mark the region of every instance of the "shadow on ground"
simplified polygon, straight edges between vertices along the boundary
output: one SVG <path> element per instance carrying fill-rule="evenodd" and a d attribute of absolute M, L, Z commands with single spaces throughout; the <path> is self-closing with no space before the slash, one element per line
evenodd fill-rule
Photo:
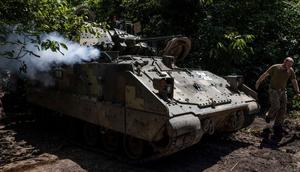
<path fill-rule="evenodd" d="M 70 159 L 75 162 L 88 171 L 166 171 L 202 171 L 212 166 L 222 159 L 225 156 L 238 149 L 249 146 L 249 144 L 237 141 L 235 141 L 224 136 L 207 137 L 202 140 L 201 143 L 170 156 L 151 162 L 135 165 L 126 163 L 107 156 L 100 153 L 96 153 L 92 151 L 84 149 L 69 142 L 67 140 L 62 128 L 54 126 L 50 129 L 42 129 L 37 126 L 35 122 L 30 120 L 26 122 L 15 123 L 7 127 L 6 130 L 11 130 L 15 131 L 15 136 L 16 142 L 24 141 L 31 145 L 41 153 L 50 153 L 55 155 L 62 159 Z"/>

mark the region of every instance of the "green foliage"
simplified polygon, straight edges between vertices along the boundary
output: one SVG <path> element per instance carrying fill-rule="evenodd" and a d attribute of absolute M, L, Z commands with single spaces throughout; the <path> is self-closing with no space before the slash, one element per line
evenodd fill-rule
<path fill-rule="evenodd" d="M 60 51 L 60 47 L 67 48 L 66 45 L 61 44 L 57 42 L 50 40 L 44 41 L 46 42 L 41 42 L 39 35 L 42 33 L 47 33 L 55 31 L 65 36 L 70 39 L 79 40 L 79 36 L 81 31 L 90 27 L 86 26 L 84 22 L 84 16 L 75 13 L 75 8 L 71 5 L 65 0 L 21 0 L 23 1 L 15 0 L 8 1 L 0 1 L 0 37 L 2 45 L 15 44 L 21 47 L 19 52 L 9 51 L 0 53 L 2 57 L 13 58 L 17 59 L 22 57 L 27 54 L 35 55 L 33 52 L 26 50 L 26 40 L 18 40 L 12 43 L 7 41 L 6 37 L 13 32 L 15 34 L 19 34 L 32 40 L 30 43 L 36 44 L 35 46 L 39 49 L 47 49 L 49 48 L 53 51 Z"/>
<path fill-rule="evenodd" d="M 51 32 L 56 31 L 67 36 L 67 37 L 72 38 L 77 35 L 80 31 L 84 23 L 83 16 L 79 16 L 75 15 L 75 9 L 65 0 L 38 0 L 40 1 L 32 0 L 21 0 L 23 1 L 15 0 L 9 1 L 1 1 L 0 17 L 1 25 L 5 25 L 12 26 L 18 25 L 19 26 L 17 30 L 20 32 L 30 32 L 35 31 L 37 36 L 41 32 Z M 3 34 L 3 32 L 0 33 Z"/>
<path fill-rule="evenodd" d="M 300 117 L 300 111 L 294 110 L 292 111 L 290 111 L 289 115 L 291 116 L 289 117 L 298 118 Z"/>
<path fill-rule="evenodd" d="M 234 72 L 235 72 L 233 66 L 234 65 L 238 66 L 243 64 L 248 58 L 249 56 L 254 54 L 253 48 L 252 48 L 250 44 L 254 41 L 254 35 L 241 35 L 237 32 L 231 32 L 227 34 L 224 34 L 224 37 L 220 40 L 216 44 L 213 48 L 210 49 L 209 54 L 210 59 L 213 58 L 217 61 L 219 61 L 219 63 L 218 64 L 228 68 L 221 68 L 220 67 L 218 71 L 215 72 L 223 73 L 227 71 Z M 231 69 L 233 70 L 228 70 Z"/>
<path fill-rule="evenodd" d="M 50 50 L 54 52 L 58 51 L 62 54 L 63 54 L 60 49 L 60 47 L 63 47 L 64 49 L 68 49 L 66 45 L 63 43 L 58 43 L 57 41 L 53 41 L 48 39 L 47 40 L 42 42 L 41 45 L 41 49 L 44 50 L 50 49 Z"/>
<path fill-rule="evenodd" d="M 137 20 L 142 22 L 142 34 L 145 36 L 168 35 L 180 34 L 192 38 L 192 51 L 184 61 L 178 64 L 183 67 L 191 67 L 207 69 L 221 75 L 225 75 L 234 73 L 244 75 L 246 83 L 253 88 L 258 76 L 271 65 L 275 63 L 281 63 L 284 58 L 289 55 L 297 55 L 299 51 L 300 29 L 300 0 L 268 0 L 264 1 L 258 0 L 246 0 L 242 1 L 236 0 L 166 0 L 162 1 L 148 0 L 136 0 L 130 1 L 126 0 L 112 1 L 111 4 L 120 4 L 118 10 L 109 13 L 110 16 L 115 15 L 128 20 Z M 296 74 L 300 68 L 296 62 Z M 267 92 L 265 84 L 261 92 Z M 267 98 L 262 101 L 267 102 Z"/>
<path fill-rule="evenodd" d="M 62 0 L 42 0 L 38 1 L 34 0 L 11 0 L 9 1 L 1 1 L 0 17 L 1 34 L 7 34 L 7 30 L 3 29 L 3 25 L 19 25 L 19 31 L 35 31 L 35 36 L 41 32 L 47 32 L 56 31 L 74 40 L 78 40 L 80 31 L 90 29 L 83 24 L 85 20 L 91 22 L 105 22 L 104 26 L 114 25 L 113 21 L 114 17 L 121 19 L 133 21 L 140 21 L 142 25 L 142 35 L 149 36 L 181 34 L 193 38 L 193 45 L 192 54 L 198 56 L 189 56 L 183 65 L 190 65 L 189 60 L 198 63 L 191 63 L 192 67 L 196 67 L 200 65 L 204 68 L 208 68 L 219 73 L 245 72 L 243 65 L 248 64 L 253 62 L 266 64 L 278 62 L 287 55 L 297 53 L 299 45 L 298 41 L 300 36 L 299 28 L 300 16 L 299 0 L 279 0 L 281 1 L 268 0 L 263 2 L 256 0 L 247 0 L 243 1 L 231 0 L 166 0 L 162 1 L 158 0 L 85 0 L 81 1 L 77 0 L 72 1 Z M 220 70 L 219 66 L 226 62 L 227 69 Z M 241 65 L 241 69 L 237 68 Z"/>
<path fill-rule="evenodd" d="M 294 97 L 292 100 L 292 108 L 295 109 L 300 110 L 300 102 L 299 98 Z"/>
<path fill-rule="evenodd" d="M 75 0 L 71 1 L 63 0 L 10 0 L 8 1 L 0 1 L 0 42 L 2 46 L 5 35 L 10 33 L 6 26 L 16 26 L 16 32 L 24 32 L 36 36 L 43 32 L 49 32 L 56 31 L 74 40 L 78 40 L 79 33 L 83 30 L 91 30 L 92 25 L 85 25 L 85 21 L 101 23 L 103 27 L 115 26 L 115 19 L 129 20 L 133 22 L 138 21 L 142 24 L 142 36 L 155 36 L 180 34 L 192 38 L 192 51 L 184 61 L 179 64 L 181 66 L 207 69 L 218 74 L 223 75 L 235 73 L 244 75 L 247 83 L 252 88 L 257 77 L 272 64 L 281 63 L 282 59 L 289 55 L 299 55 L 300 45 L 300 0 L 294 0 L 225 0 L 105 0 Z M 61 44 L 48 42 L 43 43 L 36 39 L 36 44 L 41 48 L 49 48 L 55 51 L 59 51 L 58 47 L 68 48 Z M 297 75 L 299 75 L 300 63 L 300 58 L 296 58 L 295 66 Z M 10 44 L 16 44 L 23 46 L 22 40 Z M 12 52 L 6 52 L 5 56 L 12 57 Z"/>
<path fill-rule="evenodd" d="M 75 15 L 74 10 L 66 1 L 50 0 L 41 0 L 37 2 L 36 1 L 33 13 L 32 11 L 35 27 L 35 29 L 40 31 L 47 32 L 51 32 L 56 31 L 63 34 L 72 39 L 73 38 L 77 36 L 80 32 L 84 23 L 83 16 L 79 16 Z"/>

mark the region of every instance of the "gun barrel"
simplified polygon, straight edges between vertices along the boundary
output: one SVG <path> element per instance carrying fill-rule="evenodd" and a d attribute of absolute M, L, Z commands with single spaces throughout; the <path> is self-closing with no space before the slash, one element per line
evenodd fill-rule
<path fill-rule="evenodd" d="M 182 37 L 182 35 L 173 35 L 171 36 L 160 36 L 156 37 L 140 38 L 141 37 L 135 38 L 126 38 L 126 40 L 129 40 L 127 41 L 131 40 L 137 42 L 142 42 L 153 41 L 157 41 L 170 39 L 178 37 Z"/>

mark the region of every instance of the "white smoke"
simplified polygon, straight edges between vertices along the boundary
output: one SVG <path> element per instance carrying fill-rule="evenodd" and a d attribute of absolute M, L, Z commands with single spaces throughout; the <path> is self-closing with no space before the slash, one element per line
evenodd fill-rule
<path fill-rule="evenodd" d="M 32 38 L 21 35 L 13 34 L 9 35 L 7 41 L 14 42 L 21 40 L 25 40 L 26 44 L 25 43 L 24 49 L 34 53 L 35 55 L 31 53 L 26 53 L 24 57 L 23 57 L 18 60 L 14 60 L 0 57 L 0 68 L 3 70 L 9 70 L 15 72 L 19 70 L 23 62 L 27 66 L 25 75 L 31 79 L 38 80 L 42 81 L 45 85 L 53 85 L 53 79 L 47 72 L 55 65 L 60 65 L 64 64 L 67 65 L 71 65 L 93 60 L 97 59 L 100 55 L 100 51 L 96 48 L 92 47 L 83 46 L 78 43 L 69 40 L 65 38 L 56 32 L 48 34 L 43 34 L 40 36 L 42 42 L 47 40 L 56 41 L 59 43 L 64 43 L 67 47 L 67 49 L 60 47 L 60 52 L 54 52 L 50 49 L 46 50 L 38 49 L 36 43 L 32 43 Z M 0 52 L 9 51 L 14 50 L 15 54 L 19 53 L 21 46 L 12 44 L 7 44 L 7 45 L 0 47 Z M 39 57 L 34 56 L 38 55 Z M 23 52 L 21 55 L 25 53 Z"/>

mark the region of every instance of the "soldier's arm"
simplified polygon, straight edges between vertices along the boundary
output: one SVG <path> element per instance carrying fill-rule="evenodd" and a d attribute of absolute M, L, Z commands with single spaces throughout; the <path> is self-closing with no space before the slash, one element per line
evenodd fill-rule
<path fill-rule="evenodd" d="M 265 72 L 260 76 L 256 82 L 255 88 L 258 89 L 259 86 L 261 82 L 265 80 L 269 75 L 268 71 Z"/>
<path fill-rule="evenodd" d="M 292 68 L 290 69 L 291 73 L 291 81 L 295 92 L 298 97 L 300 97 L 299 87 L 298 84 L 294 70 Z"/>
<path fill-rule="evenodd" d="M 298 97 L 299 96 L 300 98 L 300 95 L 298 83 L 296 79 L 292 79 L 294 80 L 291 80 L 294 90 Z"/>

